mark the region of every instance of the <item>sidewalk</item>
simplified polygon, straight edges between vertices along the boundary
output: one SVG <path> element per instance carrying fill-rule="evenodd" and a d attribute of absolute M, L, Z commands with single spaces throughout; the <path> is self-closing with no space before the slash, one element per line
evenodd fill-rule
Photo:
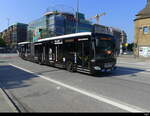
<path fill-rule="evenodd" d="M 133 55 L 121 55 L 117 58 L 121 59 L 121 58 L 133 60 L 139 62 L 150 62 L 150 58 L 137 58 Z"/>
<path fill-rule="evenodd" d="M 0 87 L 0 113 L 13 113 L 14 112 L 12 108 L 11 107 L 11 103 L 8 103 L 11 101 L 7 100 L 7 98 L 6 96 Z"/>
<path fill-rule="evenodd" d="M 4 54 L 0 53 L 0 58 L 14 58 L 18 57 L 18 54 L 16 53 L 8 54 Z"/>
<path fill-rule="evenodd" d="M 127 63 L 135 65 L 148 66 L 150 67 L 150 58 L 136 58 L 132 55 L 123 55 L 119 56 L 117 61 L 119 62 L 117 63 Z"/>

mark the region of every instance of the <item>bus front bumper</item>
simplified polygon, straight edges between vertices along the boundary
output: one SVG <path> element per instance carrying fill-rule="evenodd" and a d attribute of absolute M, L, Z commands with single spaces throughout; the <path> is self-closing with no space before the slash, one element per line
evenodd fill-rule
<path fill-rule="evenodd" d="M 99 66 L 95 66 L 94 69 L 95 71 L 102 72 L 110 72 L 116 70 L 117 67 L 115 66 L 113 66 L 109 68 L 102 68 Z"/>

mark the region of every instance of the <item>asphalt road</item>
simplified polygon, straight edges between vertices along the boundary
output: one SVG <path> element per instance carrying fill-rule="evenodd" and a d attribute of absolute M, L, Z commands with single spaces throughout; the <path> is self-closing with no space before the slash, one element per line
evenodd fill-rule
<path fill-rule="evenodd" d="M 148 61 L 146 62 L 136 61 L 135 59 L 121 58 L 118 59 L 118 69 L 110 74 L 94 77 L 86 74 L 78 73 L 72 73 L 56 68 L 46 66 L 42 66 L 31 62 L 25 61 L 19 58 L 15 55 L 12 57 L 3 56 L 0 57 L 0 81 L 3 87 L 9 94 L 13 99 L 21 110 L 25 112 L 145 112 L 150 111 L 150 71 L 149 73 L 150 66 Z"/>

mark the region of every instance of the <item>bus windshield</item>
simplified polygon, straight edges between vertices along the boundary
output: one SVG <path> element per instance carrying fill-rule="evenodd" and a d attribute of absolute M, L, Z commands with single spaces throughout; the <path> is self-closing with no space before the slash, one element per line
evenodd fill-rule
<path fill-rule="evenodd" d="M 95 43 L 95 47 L 96 57 L 105 58 L 111 55 L 113 52 L 115 48 L 115 44 L 112 37 L 110 36 L 98 36 L 97 38 L 96 36 Z"/>

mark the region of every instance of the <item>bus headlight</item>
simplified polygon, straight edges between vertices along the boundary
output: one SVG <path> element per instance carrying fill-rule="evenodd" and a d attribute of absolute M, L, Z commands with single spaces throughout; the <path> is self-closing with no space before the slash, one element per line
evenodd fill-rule
<path fill-rule="evenodd" d="M 101 70 L 101 67 L 97 66 L 95 66 L 94 69 L 97 70 Z"/>

